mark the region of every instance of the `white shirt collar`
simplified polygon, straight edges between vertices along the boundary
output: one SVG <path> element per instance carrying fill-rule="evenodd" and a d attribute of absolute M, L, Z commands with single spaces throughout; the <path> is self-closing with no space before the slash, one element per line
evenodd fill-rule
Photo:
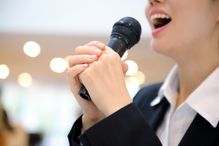
<path fill-rule="evenodd" d="M 219 105 L 218 107 L 219 99 L 219 84 L 218 86 L 219 80 L 219 67 L 204 81 L 203 81 L 201 85 L 189 96 L 185 102 L 199 114 L 204 118 L 214 127 L 216 127 L 219 121 Z M 158 96 L 151 102 L 151 106 L 155 106 L 161 102 L 162 98 L 166 97 L 168 101 L 171 105 L 176 103 L 174 102 L 172 97 L 177 97 L 178 85 L 179 84 L 177 70 L 178 72 L 178 67 L 179 66 L 175 65 L 170 72 L 165 80 L 158 93 Z"/>
<path fill-rule="evenodd" d="M 177 73 L 178 67 L 176 64 L 171 70 L 164 82 L 160 89 L 158 93 L 158 96 L 152 101 L 150 105 L 153 106 L 155 106 L 160 103 L 161 99 L 162 100 L 165 96 L 170 104 L 171 102 L 172 104 L 173 100 L 172 98 L 176 98 L 178 87 L 178 77 Z"/>
<path fill-rule="evenodd" d="M 214 127 L 216 127 L 219 121 L 219 83 L 219 66 L 214 72 L 210 74 L 206 80 L 187 98 L 186 102 L 196 111 L 203 117 Z"/>

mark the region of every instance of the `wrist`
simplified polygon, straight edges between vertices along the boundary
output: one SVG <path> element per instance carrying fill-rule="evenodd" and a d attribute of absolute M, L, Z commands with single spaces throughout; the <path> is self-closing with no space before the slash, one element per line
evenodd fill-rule
<path fill-rule="evenodd" d="M 106 118 L 107 117 L 111 115 L 124 107 L 130 104 L 131 102 L 132 104 L 132 100 L 131 99 L 127 99 L 122 101 L 117 101 L 117 103 L 115 103 L 110 106 L 109 107 L 106 111 L 105 114 Z"/>
<path fill-rule="evenodd" d="M 81 132 L 84 133 L 84 131 L 85 131 L 94 125 L 99 121 L 100 121 L 100 118 L 94 117 L 91 118 L 91 117 L 87 115 L 83 115 L 82 118 L 82 125 Z"/>

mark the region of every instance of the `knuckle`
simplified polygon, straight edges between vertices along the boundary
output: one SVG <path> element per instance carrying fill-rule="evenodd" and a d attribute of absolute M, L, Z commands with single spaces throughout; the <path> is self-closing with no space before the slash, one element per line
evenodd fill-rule
<path fill-rule="evenodd" d="M 101 42 L 95 40 L 90 42 L 92 44 L 97 44 Z"/>
<path fill-rule="evenodd" d="M 80 64 L 76 64 L 78 65 L 74 65 L 73 67 L 68 68 L 66 72 L 67 72 L 68 76 L 70 76 L 74 78 L 76 76 L 80 73 L 83 69 Z"/>
<path fill-rule="evenodd" d="M 108 61 L 112 62 L 116 62 L 120 60 L 121 60 L 119 55 L 116 53 L 111 53 L 109 54 L 102 54 L 101 58 L 99 59 L 103 62 L 110 62 Z"/>
<path fill-rule="evenodd" d="M 74 49 L 74 53 L 75 53 L 79 52 L 82 48 L 84 46 L 78 46 Z"/>
<path fill-rule="evenodd" d="M 99 48 L 104 48 L 105 46 L 105 44 L 101 42 L 97 41 L 97 45 L 101 47 Z"/>
<path fill-rule="evenodd" d="M 114 52 L 109 54 L 109 58 L 116 61 L 121 59 L 120 58 L 120 57 L 118 53 Z"/>
<path fill-rule="evenodd" d="M 91 42 L 87 44 L 90 46 L 94 46 L 100 49 L 104 49 L 105 48 L 105 44 L 99 41 L 91 41 Z"/>
<path fill-rule="evenodd" d="M 116 59 L 120 59 L 121 58 L 118 53 L 114 52 L 115 53 L 112 53 Z"/>

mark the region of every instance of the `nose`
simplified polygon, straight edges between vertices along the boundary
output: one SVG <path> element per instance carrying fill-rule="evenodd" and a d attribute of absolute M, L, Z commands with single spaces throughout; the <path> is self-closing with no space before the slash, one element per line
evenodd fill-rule
<path fill-rule="evenodd" d="M 163 0 L 149 0 L 149 2 L 152 6 L 153 5 L 157 3 L 161 3 L 165 1 Z"/>

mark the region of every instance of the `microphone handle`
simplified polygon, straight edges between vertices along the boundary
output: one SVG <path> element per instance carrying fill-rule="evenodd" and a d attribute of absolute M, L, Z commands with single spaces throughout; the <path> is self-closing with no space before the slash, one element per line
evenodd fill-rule
<path fill-rule="evenodd" d="M 114 37 L 116 38 L 111 38 L 108 44 L 109 47 L 111 48 L 120 55 L 121 58 L 122 56 L 125 52 L 127 48 L 125 47 L 127 46 L 122 39 L 123 38 L 118 38 Z M 79 94 L 83 99 L 87 100 L 91 100 L 91 98 L 87 90 L 83 84 L 82 87 L 80 89 Z"/>
<path fill-rule="evenodd" d="M 79 94 L 83 99 L 87 100 L 91 100 L 90 96 L 87 90 L 84 86 L 83 84 L 82 87 L 80 89 Z"/>

